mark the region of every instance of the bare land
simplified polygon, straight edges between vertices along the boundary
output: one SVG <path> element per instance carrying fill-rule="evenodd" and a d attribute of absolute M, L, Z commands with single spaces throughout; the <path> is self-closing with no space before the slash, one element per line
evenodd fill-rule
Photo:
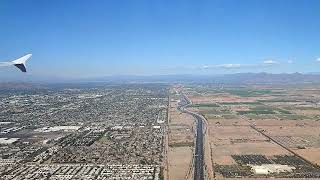
<path fill-rule="evenodd" d="M 169 139 L 168 146 L 168 174 L 170 180 L 181 180 L 185 179 L 191 175 L 192 175 L 192 171 L 191 173 L 192 167 L 193 150 L 194 142 L 194 120 L 192 116 L 182 113 L 177 109 L 179 100 L 178 96 L 175 98 L 171 98 L 169 112 L 169 128 L 168 135 Z"/>
<path fill-rule="evenodd" d="M 169 160 L 169 179 L 172 180 L 181 180 L 186 179 L 187 176 L 189 172 L 191 160 L 192 160 L 192 148 L 188 147 L 177 147 L 173 148 L 169 148 L 168 156 Z"/>
<path fill-rule="evenodd" d="M 206 136 L 210 146 L 205 146 L 205 151 L 210 151 L 211 161 L 214 173 L 216 179 L 231 179 L 234 177 L 241 177 L 261 179 L 264 178 L 254 173 L 247 162 L 260 164 L 261 163 L 279 163 L 285 165 L 292 166 L 297 169 L 292 172 L 286 172 L 286 176 L 279 174 L 268 175 L 268 177 L 274 177 L 286 179 L 290 178 L 319 178 L 320 170 L 316 165 L 320 163 L 320 107 L 317 102 L 320 102 L 320 92 L 317 88 L 301 86 L 297 87 L 285 87 L 263 86 L 257 85 L 238 88 L 236 87 L 221 89 L 198 86 L 194 89 L 190 87 L 185 90 L 187 95 L 193 104 L 189 109 L 203 115 L 207 121 L 207 132 Z M 293 162 L 300 162 L 301 166 L 297 167 Z M 207 161 L 205 165 L 210 165 Z"/>

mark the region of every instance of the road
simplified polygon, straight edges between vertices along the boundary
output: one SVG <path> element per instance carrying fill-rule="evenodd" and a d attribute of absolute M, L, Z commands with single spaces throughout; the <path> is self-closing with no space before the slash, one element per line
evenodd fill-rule
<path fill-rule="evenodd" d="M 181 105 L 178 108 L 181 112 L 189 114 L 193 116 L 197 121 L 197 122 L 196 143 L 194 156 L 194 180 L 204 180 L 204 158 L 204 153 L 203 148 L 204 150 L 203 141 L 203 125 L 204 117 L 200 115 L 186 109 L 187 106 L 191 105 L 191 101 L 189 100 L 187 96 L 183 95 L 183 101 Z"/>
<path fill-rule="evenodd" d="M 193 114 L 193 115 L 197 120 L 197 130 L 196 139 L 195 156 L 195 164 L 194 179 L 197 180 L 204 180 L 204 176 L 203 167 L 204 166 L 203 159 L 204 154 L 203 151 L 203 122 L 202 118 L 197 115 L 198 114 Z"/>

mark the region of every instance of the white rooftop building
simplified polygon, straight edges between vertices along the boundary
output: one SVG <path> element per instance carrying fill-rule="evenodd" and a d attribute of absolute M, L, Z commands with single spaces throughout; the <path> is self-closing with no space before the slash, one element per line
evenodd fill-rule
<path fill-rule="evenodd" d="M 54 126 L 52 127 L 45 127 L 37 129 L 34 131 L 41 132 L 49 132 L 62 131 L 60 130 L 67 131 L 75 131 L 79 129 L 81 127 L 79 126 Z"/>
<path fill-rule="evenodd" d="M 0 138 L 0 144 L 11 144 L 19 140 L 19 138 Z"/>
<path fill-rule="evenodd" d="M 264 175 L 265 174 L 275 173 L 288 172 L 292 172 L 295 168 L 296 167 L 286 165 L 276 164 L 264 164 L 260 165 L 251 165 L 251 167 L 252 171 L 256 174 Z"/>

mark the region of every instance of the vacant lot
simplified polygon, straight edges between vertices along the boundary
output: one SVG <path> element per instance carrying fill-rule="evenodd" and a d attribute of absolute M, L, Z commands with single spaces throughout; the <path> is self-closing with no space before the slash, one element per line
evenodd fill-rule
<path fill-rule="evenodd" d="M 316 164 L 320 165 L 320 148 L 308 147 L 310 148 L 302 149 L 298 149 L 294 150 L 295 152 L 312 162 Z"/>
<path fill-rule="evenodd" d="M 185 179 L 189 172 L 192 161 L 193 156 L 194 136 L 194 121 L 193 117 L 181 112 L 177 110 L 179 99 L 171 99 L 169 111 L 168 143 L 168 171 L 169 179 L 176 180 Z"/>
<path fill-rule="evenodd" d="M 190 168 L 190 164 L 192 159 L 192 148 L 188 147 L 177 147 L 173 148 L 169 148 L 168 156 L 169 160 L 169 179 L 172 180 L 180 180 L 185 179 L 187 175 Z"/>
<path fill-rule="evenodd" d="M 221 164 L 226 164 L 235 163 L 231 159 L 231 155 L 259 154 L 269 156 L 278 155 L 289 154 L 287 151 L 276 144 L 270 141 L 259 133 L 254 130 L 249 126 L 210 126 L 210 136 L 212 152 L 214 163 Z"/>

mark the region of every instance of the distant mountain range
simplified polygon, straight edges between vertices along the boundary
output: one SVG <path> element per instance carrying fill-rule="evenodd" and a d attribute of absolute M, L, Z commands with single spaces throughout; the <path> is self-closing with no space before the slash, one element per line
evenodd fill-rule
<path fill-rule="evenodd" d="M 292 74 L 285 73 L 281 74 L 261 73 L 239 73 L 235 74 L 215 75 L 167 75 L 145 76 L 113 76 L 90 79 L 93 81 L 110 82 L 155 82 L 178 83 L 220 83 L 251 84 L 255 84 L 284 83 L 290 83 L 288 84 L 297 83 L 320 83 L 320 73 L 305 74 L 297 73 L 290 73 Z"/>
<path fill-rule="evenodd" d="M 36 86 L 33 84 L 29 83 L 25 83 L 13 82 L 15 83 L 10 82 L 6 82 L 4 83 L 0 83 L 0 89 L 26 89 L 33 88 Z"/>
<path fill-rule="evenodd" d="M 222 83 L 225 82 L 225 83 L 256 84 L 279 84 L 277 83 L 286 84 L 293 84 L 300 83 L 298 84 L 305 83 L 320 83 L 320 74 L 307 74 L 295 73 L 289 74 L 285 73 L 281 74 L 259 73 L 239 73 L 241 74 L 236 74 L 224 75 L 220 77 L 219 77 L 215 80 Z"/>
<path fill-rule="evenodd" d="M 125 83 L 218 83 L 241 84 L 293 84 L 316 83 L 320 83 L 320 73 L 310 73 L 306 74 L 298 73 L 285 73 L 281 74 L 261 73 L 240 73 L 236 74 L 214 75 L 190 75 L 186 74 L 182 75 L 164 75 L 142 76 L 132 76 L 128 75 L 122 76 L 111 76 L 92 78 L 72 79 L 40 81 L 38 82 L 35 80 L 30 81 L 10 82 L 0 82 L 0 89 L 7 89 L 16 88 L 21 89 L 34 88 L 47 87 L 43 84 L 85 84 L 114 83 L 118 84 Z"/>

